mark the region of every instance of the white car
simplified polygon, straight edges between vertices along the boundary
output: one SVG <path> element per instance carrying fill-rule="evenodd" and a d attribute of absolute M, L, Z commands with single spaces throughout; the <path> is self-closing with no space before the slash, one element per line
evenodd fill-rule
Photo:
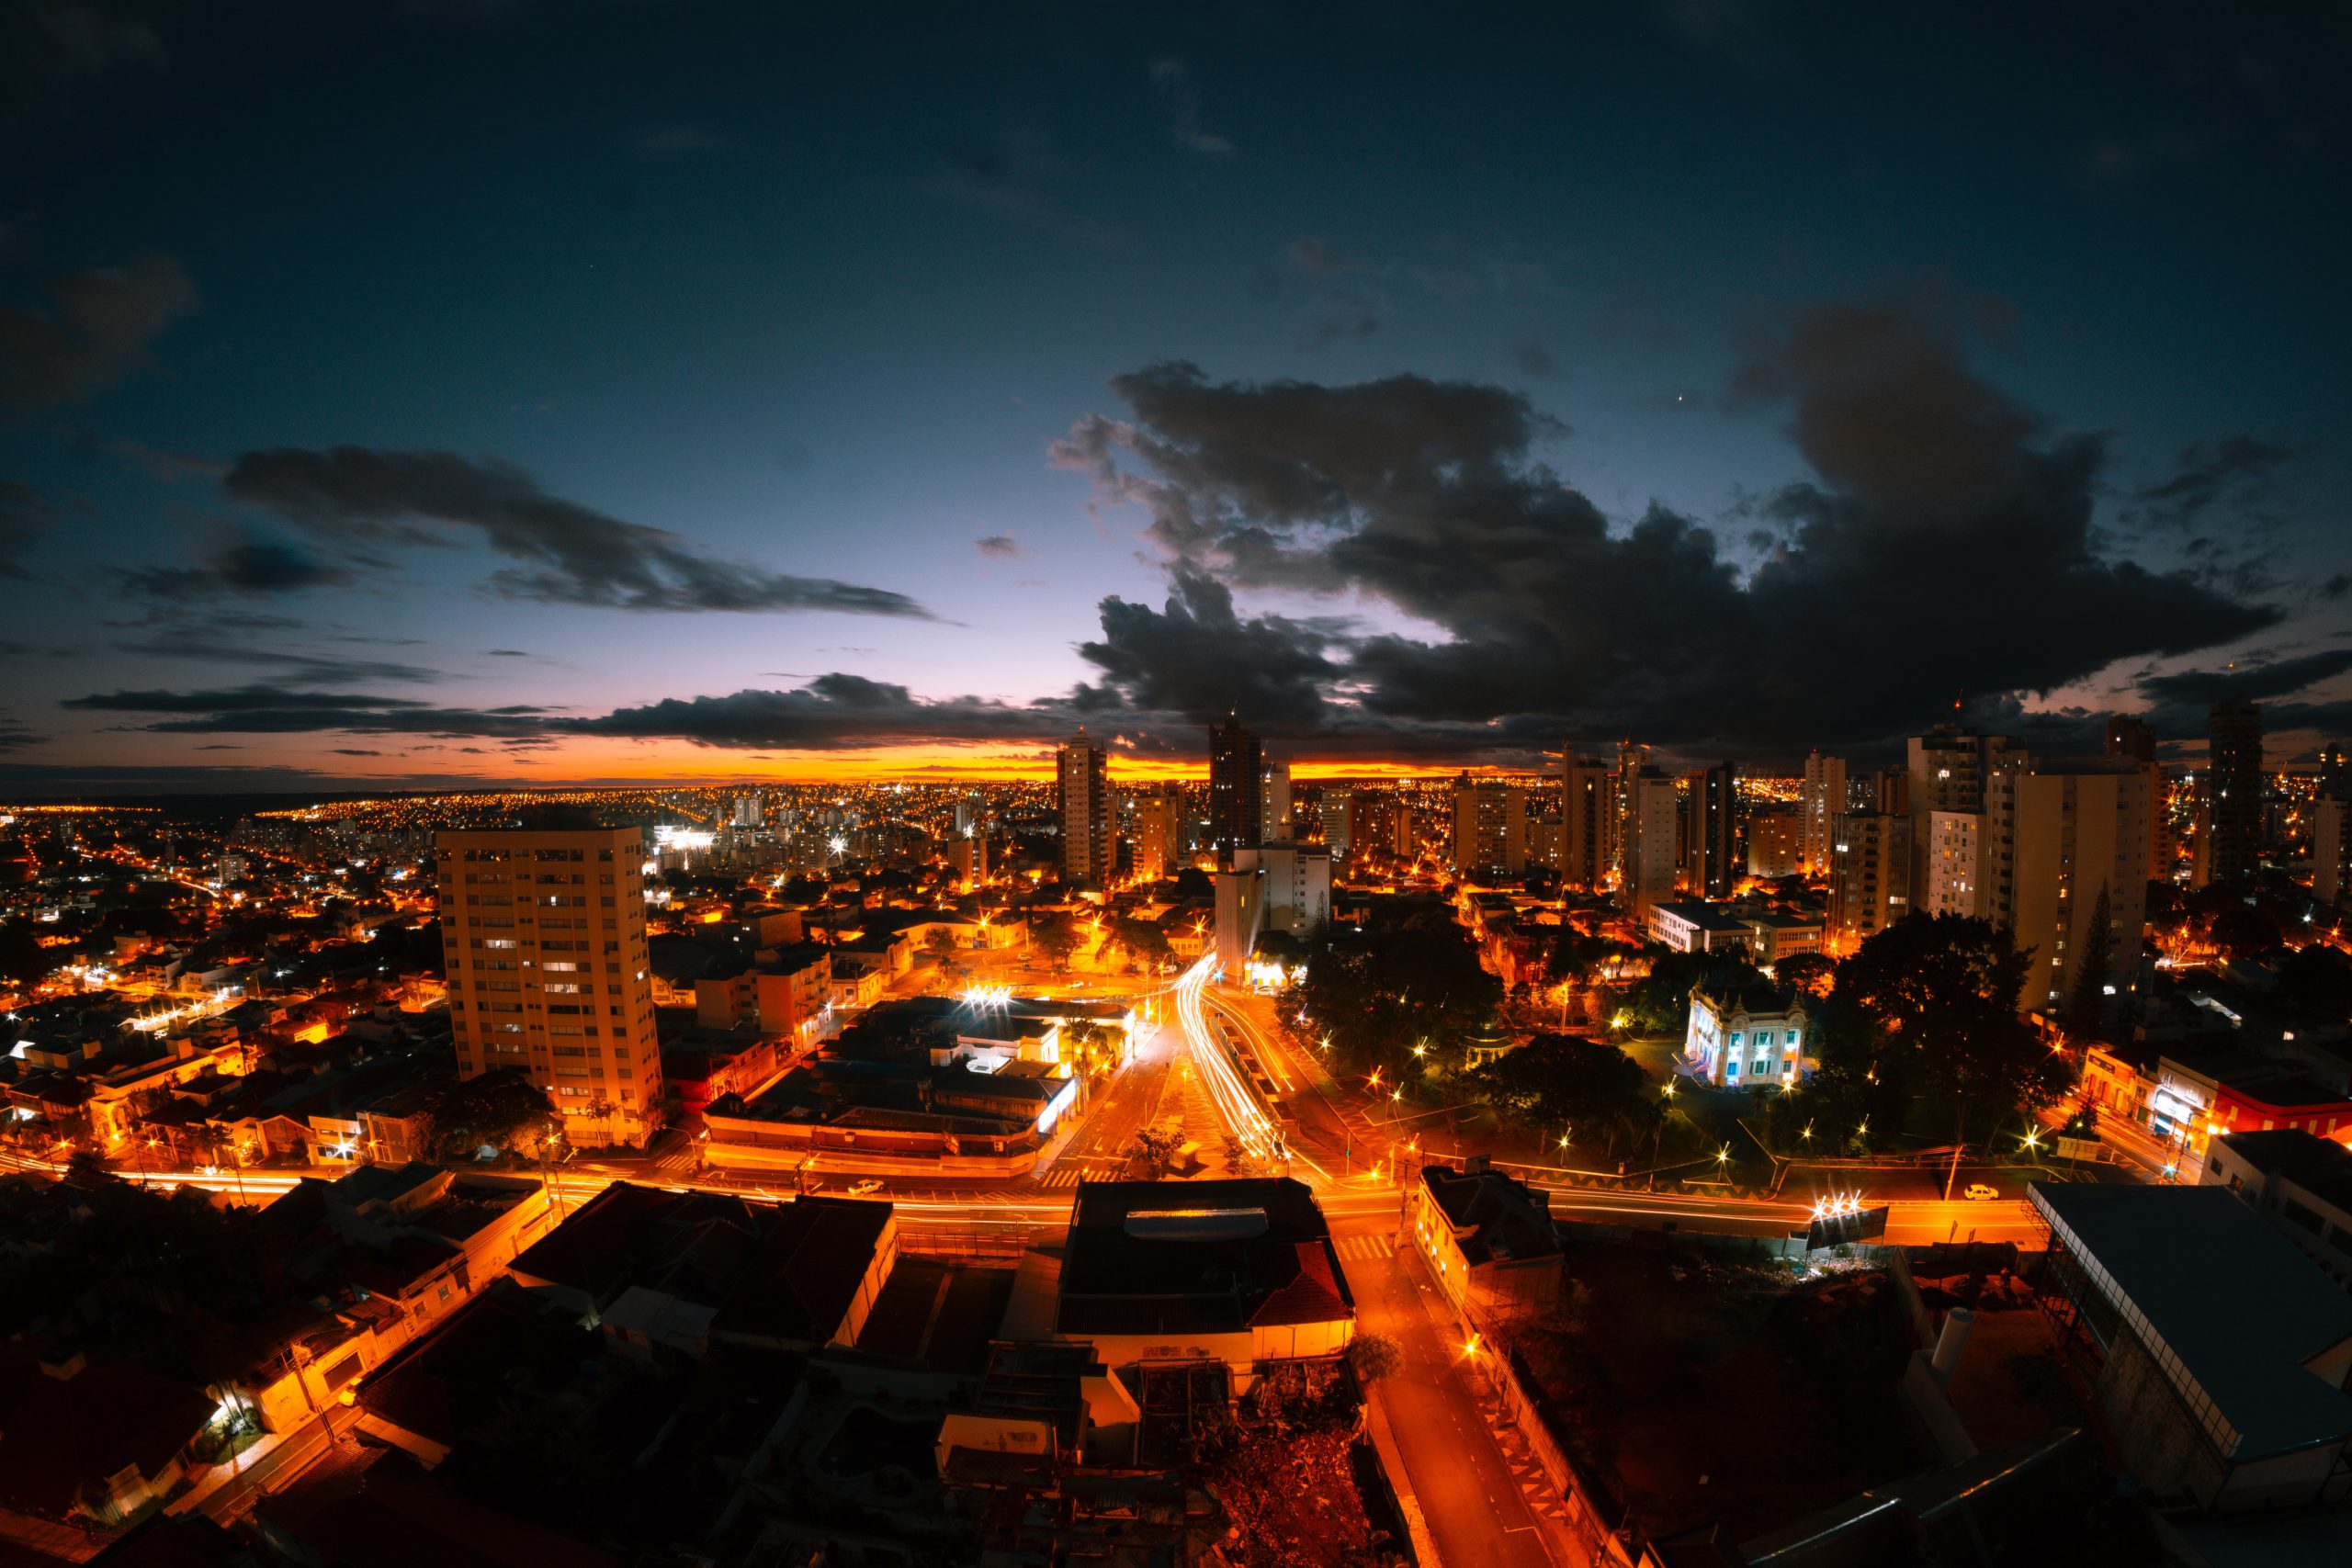
<path fill-rule="evenodd" d="M 883 1182 L 876 1179 L 864 1179 L 850 1184 L 847 1190 L 851 1196 L 865 1196 L 882 1190 Z"/>
<path fill-rule="evenodd" d="M 1997 1190 L 1989 1184 L 1979 1182 L 1974 1182 L 1968 1185 L 1963 1191 L 1963 1197 L 1970 1201 L 1988 1201 L 1996 1200 L 1999 1196 Z"/>

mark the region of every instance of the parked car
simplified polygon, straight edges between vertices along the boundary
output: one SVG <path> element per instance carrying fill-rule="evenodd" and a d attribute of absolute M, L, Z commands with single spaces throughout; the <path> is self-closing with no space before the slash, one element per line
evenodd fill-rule
<path fill-rule="evenodd" d="M 1999 1195 L 1996 1188 L 1988 1184 L 1981 1182 L 1973 1182 L 1964 1189 L 1963 1197 L 1970 1201 L 1989 1201 L 1997 1199 Z"/>

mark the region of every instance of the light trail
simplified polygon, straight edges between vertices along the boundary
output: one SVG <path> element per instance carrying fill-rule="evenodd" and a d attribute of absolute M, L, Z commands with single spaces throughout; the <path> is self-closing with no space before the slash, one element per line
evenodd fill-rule
<path fill-rule="evenodd" d="M 1259 1104 L 1251 1089 L 1241 1081 L 1223 1046 L 1211 1032 L 1203 991 L 1216 968 L 1215 954 L 1205 953 L 1180 977 L 1174 991 L 1177 1015 L 1195 1072 L 1227 1123 L 1253 1159 L 1271 1164 L 1281 1157 L 1281 1135 Z"/>

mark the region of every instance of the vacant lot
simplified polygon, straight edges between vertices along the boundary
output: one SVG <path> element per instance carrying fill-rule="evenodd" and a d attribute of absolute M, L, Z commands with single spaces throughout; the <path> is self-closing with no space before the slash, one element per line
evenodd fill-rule
<path fill-rule="evenodd" d="M 1895 1392 L 1910 1346 L 1883 1275 L 1860 1271 L 1795 1282 L 1786 1272 L 1713 1266 L 1662 1249 L 1589 1244 L 1573 1248 L 1568 1271 L 1584 1288 L 1577 1306 L 1548 1330 L 1529 1336 L 1527 1357 L 1563 1415 L 1568 1438 L 1596 1475 L 1615 1487 L 1637 1540 L 1713 1521 L 1742 1540 L 1935 1461 Z"/>

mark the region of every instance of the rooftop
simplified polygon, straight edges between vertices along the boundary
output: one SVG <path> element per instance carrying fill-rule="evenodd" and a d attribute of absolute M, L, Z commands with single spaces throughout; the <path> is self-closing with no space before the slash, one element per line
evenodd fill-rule
<path fill-rule="evenodd" d="M 2221 1188 L 2031 1183 L 2029 1192 L 2069 1247 L 2097 1263 L 2240 1436 L 2234 1453 L 2243 1460 L 2352 1438 L 2352 1397 L 2304 1369 L 2302 1363 L 2352 1338 L 2352 1299 L 2232 1192 Z"/>
<path fill-rule="evenodd" d="M 1305 1184 L 1283 1177 L 1187 1183 L 1084 1182 L 1080 1185 L 1060 1282 L 1057 1331 L 1066 1335 L 1247 1331 L 1254 1327 L 1351 1319 L 1355 1309 L 1323 1216 Z"/>

